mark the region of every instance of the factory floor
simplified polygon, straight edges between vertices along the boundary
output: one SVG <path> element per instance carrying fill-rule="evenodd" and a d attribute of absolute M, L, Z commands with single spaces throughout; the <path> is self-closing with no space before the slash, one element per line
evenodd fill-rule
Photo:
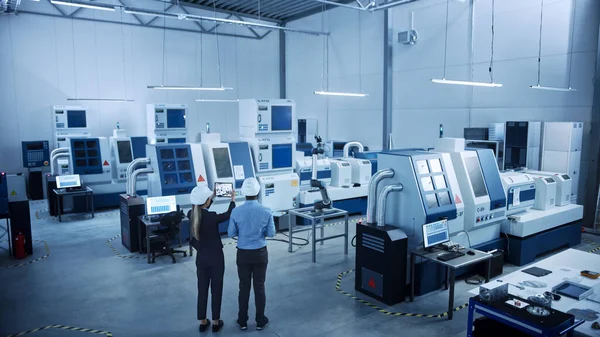
<path fill-rule="evenodd" d="M 121 258 L 109 247 L 111 243 L 121 256 L 130 255 L 120 242 L 120 238 L 106 242 L 120 233 L 118 210 L 100 211 L 93 220 L 83 214 L 65 217 L 62 224 L 48 215 L 45 201 L 31 202 L 34 254 L 23 261 L 12 260 L 0 249 L 0 336 L 51 326 L 55 327 L 26 334 L 33 337 L 72 336 L 92 336 L 92 332 L 66 330 L 64 326 L 110 332 L 114 336 L 195 336 L 199 334 L 196 316 L 196 272 L 193 258 L 179 257 L 177 264 L 172 264 L 169 258 L 159 258 L 155 264 L 147 264 L 143 258 Z M 287 252 L 287 243 L 269 241 L 269 264 L 267 278 L 267 314 L 271 323 L 263 332 L 256 331 L 251 308 L 248 331 L 242 332 L 236 327 L 238 278 L 235 263 L 235 247 L 229 239 L 223 239 L 226 264 L 222 317 L 225 323 L 221 336 L 326 336 L 330 337 L 373 336 L 466 336 L 467 309 L 456 312 L 453 320 L 387 316 L 336 291 L 335 287 L 338 274 L 354 268 L 354 250 L 351 246 L 347 257 L 343 253 L 343 239 L 332 240 L 318 246 L 317 263 L 311 263 L 310 245 L 292 254 Z M 387 310 L 394 311 L 437 314 L 446 311 L 448 292 L 443 290 L 426 295 L 412 303 L 406 301 Z M 456 284 L 456 305 L 467 303 L 471 287 L 461 279 Z M 600 237 L 584 234 L 583 244 L 575 248 L 588 251 L 596 246 L 589 241 L 600 242 Z M 341 289 L 354 294 L 354 274 L 350 273 L 342 279 Z M 12 268 L 5 267 L 35 260 L 45 255 L 45 241 L 51 254 L 31 264 Z M 340 233 L 343 229 L 342 225 L 327 227 L 326 234 Z M 505 274 L 514 271 L 517 267 L 505 265 Z M 352 236 L 355 230 L 352 224 L 350 230 Z"/>

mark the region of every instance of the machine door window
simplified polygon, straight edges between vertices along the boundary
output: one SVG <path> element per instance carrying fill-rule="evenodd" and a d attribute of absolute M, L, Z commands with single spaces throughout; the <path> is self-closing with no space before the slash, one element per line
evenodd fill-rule
<path fill-rule="evenodd" d="M 117 146 L 119 161 L 122 164 L 130 163 L 133 159 L 133 153 L 132 155 L 131 145 L 130 141 L 117 141 Z"/>
<path fill-rule="evenodd" d="M 466 167 L 471 183 L 473 191 L 476 197 L 482 197 L 488 195 L 487 190 L 481 169 L 478 158 L 476 157 L 465 157 L 464 159 Z"/>

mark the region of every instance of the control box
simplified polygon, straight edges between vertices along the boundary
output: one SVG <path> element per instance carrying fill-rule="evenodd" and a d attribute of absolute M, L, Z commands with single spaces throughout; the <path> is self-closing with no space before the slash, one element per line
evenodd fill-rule
<path fill-rule="evenodd" d="M 22 151 L 23 167 L 28 168 L 45 167 L 49 166 L 50 157 L 49 146 L 49 141 L 26 141 L 22 143 Z"/>

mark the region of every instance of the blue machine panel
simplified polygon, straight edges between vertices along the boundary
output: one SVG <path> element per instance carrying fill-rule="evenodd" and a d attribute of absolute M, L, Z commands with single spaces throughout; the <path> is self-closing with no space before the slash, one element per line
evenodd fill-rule
<path fill-rule="evenodd" d="M 185 109 L 167 109 L 167 128 L 171 129 L 172 128 L 185 128 L 186 126 L 186 120 Z"/>
<path fill-rule="evenodd" d="M 193 164 L 193 159 L 191 153 L 191 147 L 187 144 L 182 145 L 163 145 L 157 146 L 157 157 L 161 180 L 163 196 L 175 195 L 191 193 L 192 189 L 196 186 L 195 175 Z"/>
<path fill-rule="evenodd" d="M 169 140 L 168 138 L 168 143 L 171 144 L 181 144 L 186 143 L 186 139 L 184 138 L 170 138 Z"/>
<path fill-rule="evenodd" d="M 293 167 L 292 158 L 293 158 L 292 149 L 292 144 L 272 144 L 272 169 L 286 168 Z"/>
<path fill-rule="evenodd" d="M 246 142 L 229 142 L 229 146 L 232 163 L 233 167 L 239 166 L 243 166 L 245 178 L 249 178 L 254 177 L 253 164 L 252 158 L 249 149 L 249 144 Z M 241 188 L 244 179 L 236 179 L 235 189 Z"/>
<path fill-rule="evenodd" d="M 404 150 L 402 151 L 394 151 L 384 152 L 387 154 L 410 157 L 417 180 L 417 184 L 419 188 L 426 215 L 426 223 L 437 221 L 443 218 L 450 220 L 455 219 L 457 215 L 456 206 L 452 197 L 454 194 L 451 189 L 447 175 L 445 165 L 440 154 L 416 150 Z"/>
<path fill-rule="evenodd" d="M 519 199 L 521 203 L 535 200 L 535 187 L 533 187 L 533 188 L 525 190 L 520 190 L 519 197 Z M 510 209 L 513 202 L 514 196 L 514 188 L 510 188 L 508 192 L 507 202 L 509 206 L 509 210 Z"/>
<path fill-rule="evenodd" d="M 146 145 L 148 144 L 148 140 L 147 137 L 131 137 L 131 143 L 133 151 L 133 155 L 134 159 L 142 158 L 146 157 Z"/>
<path fill-rule="evenodd" d="M 300 151 L 304 153 L 304 156 L 311 156 L 313 147 L 312 143 L 300 143 L 300 142 L 296 144 L 296 151 Z"/>
<path fill-rule="evenodd" d="M 7 178 L 5 173 L 1 171 L 0 176 L 0 216 L 5 216 L 9 213 L 8 200 L 8 195 Z"/>
<path fill-rule="evenodd" d="M 273 105 L 271 108 L 271 125 L 272 131 L 292 131 L 292 106 L 277 106 Z"/>
<path fill-rule="evenodd" d="M 50 158 L 49 145 L 49 141 L 27 141 L 22 143 L 22 151 L 23 167 L 26 168 L 41 167 L 48 166 Z"/>
<path fill-rule="evenodd" d="M 84 110 L 67 110 L 67 123 L 69 128 L 86 128 L 87 126 L 86 115 L 86 111 Z"/>
<path fill-rule="evenodd" d="M 490 210 L 493 210 L 506 207 L 506 198 L 501 179 L 497 165 L 497 161 L 492 150 L 486 149 L 476 150 L 477 152 L 487 187 L 491 203 L 490 206 Z"/>
<path fill-rule="evenodd" d="M 99 139 L 94 138 L 71 138 L 71 152 L 73 168 L 73 174 L 85 175 L 94 174 L 102 174 L 102 162 Z"/>

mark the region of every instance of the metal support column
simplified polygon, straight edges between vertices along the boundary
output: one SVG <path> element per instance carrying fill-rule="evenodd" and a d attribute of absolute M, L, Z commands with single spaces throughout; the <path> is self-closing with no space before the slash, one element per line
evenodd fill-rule
<path fill-rule="evenodd" d="M 383 28 L 384 32 L 384 42 L 383 49 L 384 47 L 383 76 L 383 114 L 382 147 L 385 151 L 389 149 L 392 128 L 392 106 L 393 98 L 392 94 L 393 70 L 392 66 L 393 38 L 393 32 L 390 19 L 391 11 L 386 9 L 384 12 Z"/>
<path fill-rule="evenodd" d="M 279 73 L 280 95 L 280 99 L 285 99 L 287 94 L 286 81 L 287 80 L 286 75 L 286 37 L 285 32 L 279 30 Z"/>
<path fill-rule="evenodd" d="M 586 191 L 584 207 L 584 218 L 583 225 L 588 228 L 593 229 L 594 227 L 595 216 L 599 192 L 598 187 L 600 184 L 600 84 L 598 80 L 600 77 L 600 33 L 599 35 L 595 75 L 594 101 L 592 111 L 591 121 L 590 150 L 588 166 L 588 172 L 586 182 Z M 596 230 L 600 230 L 600 228 L 595 228 Z"/>

